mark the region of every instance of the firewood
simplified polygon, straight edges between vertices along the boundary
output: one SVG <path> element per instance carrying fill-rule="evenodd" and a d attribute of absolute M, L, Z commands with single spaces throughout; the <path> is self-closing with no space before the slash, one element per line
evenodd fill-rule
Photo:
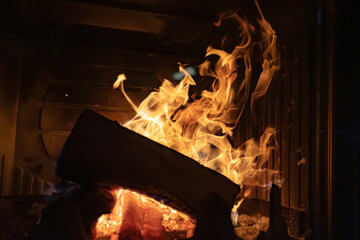
<path fill-rule="evenodd" d="M 240 190 L 238 185 L 219 173 L 203 166 L 194 160 L 183 155 L 178 152 L 134 132 L 90 110 L 85 110 L 78 119 L 59 156 L 57 162 L 56 173 L 61 177 L 83 185 L 103 184 L 120 186 L 131 189 L 150 196 L 155 195 L 162 197 L 166 204 L 191 215 L 196 216 L 201 200 L 213 192 L 225 200 L 229 209 L 233 206 L 236 197 Z"/>
<path fill-rule="evenodd" d="M 267 232 L 267 234 L 270 240 L 295 240 L 289 236 L 288 233 L 288 229 L 287 224 L 283 216 L 282 215 L 281 198 L 281 194 L 280 189 L 277 185 L 273 184 L 270 193 L 270 201 L 269 218 L 270 216 L 269 224 L 269 228 Z"/>
<path fill-rule="evenodd" d="M 218 195 L 216 193 L 212 193 L 203 199 L 197 220 L 197 224 L 195 229 L 194 236 L 189 240 L 242 240 L 241 238 L 237 237 L 232 224 L 230 216 L 230 211 L 227 209 L 225 201 Z"/>
<path fill-rule="evenodd" d="M 83 188 L 79 190 L 74 190 L 68 193 L 59 195 L 53 195 L 50 202 L 42 212 L 39 224 L 29 233 L 28 240 L 89 240 L 95 238 L 95 225 L 99 216 L 103 214 L 109 213 L 115 204 L 115 200 L 111 193 L 104 189 L 89 189 Z"/>

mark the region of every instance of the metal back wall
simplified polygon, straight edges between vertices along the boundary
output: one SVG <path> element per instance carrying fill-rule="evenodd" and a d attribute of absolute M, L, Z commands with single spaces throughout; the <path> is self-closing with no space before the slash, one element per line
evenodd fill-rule
<path fill-rule="evenodd" d="M 279 171 L 283 180 L 282 189 L 282 206 L 290 208 L 308 210 L 309 200 L 309 161 L 310 155 L 309 151 L 311 139 L 310 132 L 310 122 L 315 118 L 311 115 L 312 99 L 312 95 L 314 91 L 312 84 L 314 77 L 311 72 L 311 62 L 313 47 L 311 41 L 311 32 L 309 28 L 308 21 L 304 21 L 304 15 L 299 15 L 297 20 L 294 16 L 285 15 L 292 27 L 279 22 L 282 20 L 275 16 L 277 11 L 281 11 L 283 8 L 272 10 L 268 10 L 270 15 L 269 20 L 278 36 L 278 47 L 281 54 L 281 69 L 276 73 L 266 95 L 257 101 L 255 107 L 255 112 L 251 113 L 248 106 L 239 124 L 238 134 L 240 143 L 253 137 L 260 137 L 267 127 L 273 127 L 278 130 L 274 141 L 270 144 L 276 147 L 265 166 L 266 168 L 275 169 Z M 252 195 L 252 197 L 264 200 L 269 200 L 269 192 L 258 189 Z M 252 85 L 255 86 L 256 80 L 254 77 Z M 303 21 L 302 24 L 295 24 Z"/>
<path fill-rule="evenodd" d="M 313 239 L 330 238 L 331 207 L 332 145 L 332 107 L 333 41 L 331 20 L 333 8 L 332 3 L 304 3 L 295 4 L 285 3 L 274 6 L 263 7 L 264 13 L 277 33 L 278 37 L 278 45 L 281 52 L 281 69 L 277 74 L 270 86 L 267 94 L 257 102 L 255 113 L 253 114 L 247 109 L 238 126 L 238 144 L 254 136 L 260 137 L 267 126 L 275 127 L 278 131 L 272 144 L 277 147 L 273 152 L 264 167 L 280 171 L 283 182 L 281 188 L 282 205 L 287 208 L 299 210 L 305 213 L 304 215 L 294 215 L 292 221 L 299 224 L 293 232 L 301 234 L 311 227 Z M 258 187 L 249 197 L 269 201 L 269 193 Z"/>
<path fill-rule="evenodd" d="M 283 207 L 299 210 L 305 212 L 309 213 L 310 165 L 313 160 L 311 153 L 310 147 L 313 135 L 311 133 L 311 123 L 315 118 L 311 112 L 313 105 L 311 93 L 315 90 L 312 86 L 313 77 L 311 75 L 311 40 L 309 34 L 309 29 L 301 26 L 291 31 L 279 32 L 278 44 L 281 52 L 281 70 L 277 72 L 272 82 L 266 95 L 256 102 L 255 112 L 251 113 L 248 107 L 239 124 L 238 130 L 239 138 L 239 143 L 243 142 L 253 137 L 260 137 L 267 127 L 274 127 L 277 131 L 275 138 L 269 144 L 269 146 L 275 146 L 275 150 L 271 154 L 264 168 L 274 169 L 280 172 L 280 176 L 283 181 L 281 188 L 281 198 Z M 270 199 L 269 191 L 261 187 L 257 187 L 249 197 L 269 201 Z M 303 226 L 296 226 L 291 232 L 299 234 L 303 232 L 307 228 L 305 219 L 298 219 L 300 215 L 293 215 L 293 222 Z M 269 177 L 270 182 L 274 180 Z"/>

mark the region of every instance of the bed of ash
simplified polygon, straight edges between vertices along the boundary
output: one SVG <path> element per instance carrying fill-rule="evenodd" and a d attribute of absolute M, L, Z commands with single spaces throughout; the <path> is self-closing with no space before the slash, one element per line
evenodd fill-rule
<path fill-rule="evenodd" d="M 269 224 L 269 218 L 262 216 L 259 214 L 250 216 L 245 214 L 239 215 L 237 226 L 235 228 L 236 235 L 245 240 L 251 240 L 256 239 L 261 231 L 267 231 Z M 166 240 L 176 240 L 185 239 L 189 237 L 189 231 L 182 229 L 175 230 L 165 227 L 166 235 Z M 117 239 L 118 237 L 114 235 L 98 237 L 97 240 L 108 240 Z M 184 219 L 178 219 L 180 222 Z"/>
<path fill-rule="evenodd" d="M 238 223 L 236 227 L 235 226 L 235 231 L 237 235 L 238 236 L 245 240 L 251 240 L 256 239 L 260 232 L 261 231 L 262 231 L 266 232 L 269 226 L 269 218 L 267 217 L 262 216 L 259 214 L 251 216 L 243 214 L 241 214 L 238 219 Z"/>

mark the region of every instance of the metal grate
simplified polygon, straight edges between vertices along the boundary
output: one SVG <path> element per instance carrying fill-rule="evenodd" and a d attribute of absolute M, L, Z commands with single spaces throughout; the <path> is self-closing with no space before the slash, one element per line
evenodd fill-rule
<path fill-rule="evenodd" d="M 23 196 L 36 195 L 40 195 L 45 193 L 50 189 L 52 188 L 52 184 L 48 183 L 32 174 L 26 171 L 22 168 L 17 166 L 16 168 L 15 166 L 14 183 L 14 194 L 16 195 Z"/>

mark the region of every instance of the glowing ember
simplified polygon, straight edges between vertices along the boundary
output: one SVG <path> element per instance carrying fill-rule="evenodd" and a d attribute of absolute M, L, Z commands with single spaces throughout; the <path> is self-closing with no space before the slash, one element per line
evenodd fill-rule
<path fill-rule="evenodd" d="M 185 214 L 182 213 L 151 198 L 141 194 L 128 190 L 120 189 L 115 191 L 117 201 L 113 209 L 111 214 L 102 215 L 99 219 L 96 228 L 98 237 L 103 236 L 109 236 L 113 239 L 118 239 L 118 237 L 123 220 L 124 212 L 124 201 L 131 199 L 136 202 L 138 208 L 144 212 L 150 209 L 155 209 L 161 214 L 162 222 L 161 222 L 163 227 L 166 232 L 181 231 L 190 234 L 192 233 L 195 227 L 195 221 Z M 143 226 L 146 225 L 146 220 L 143 213 L 139 213 L 140 217 L 137 216 L 137 223 Z"/>
<path fill-rule="evenodd" d="M 249 139 L 238 147 L 234 147 L 229 140 L 233 137 L 233 132 L 250 98 L 251 109 L 253 109 L 257 99 L 265 94 L 273 78 L 274 72 L 279 69 L 280 61 L 279 55 L 276 45 L 276 34 L 264 17 L 258 7 L 260 15 L 257 29 L 245 19 L 235 14 L 222 17 L 217 24 L 226 19 L 238 22 L 240 32 L 238 45 L 230 52 L 214 48 L 209 45 L 205 58 L 214 55 L 218 57 L 216 61 L 207 60 L 198 67 L 199 75 L 213 80 L 211 89 L 202 91 L 200 97 L 193 97 L 193 101 L 189 102 L 189 87 L 196 84 L 191 75 L 180 64 L 179 69 L 185 76 L 177 86 L 165 79 L 159 90 L 150 94 L 138 107 L 133 103 L 124 90 L 123 82 L 126 78 L 124 74 L 120 74 L 113 87 L 120 89 L 136 112 L 136 116 L 128 122 L 124 126 L 155 141 L 175 150 L 224 175 L 239 185 L 261 186 L 267 188 L 275 172 L 261 168 L 267 160 L 272 147 L 268 146 L 269 142 L 276 132 L 274 128 L 267 128 L 259 140 Z M 163 226 L 169 230 L 194 228 L 194 221 L 187 216 L 176 211 L 156 201 L 133 192 L 139 200 L 138 205 L 143 208 L 152 207 L 160 209 L 163 214 Z M 98 233 L 103 236 L 118 232 L 122 221 L 124 194 L 127 190 L 118 190 L 117 195 L 117 203 L 112 214 L 100 217 L 97 227 Z M 250 60 L 255 44 L 262 49 L 262 71 L 259 77 L 254 91 L 250 94 L 250 84 L 252 64 Z M 261 39 L 255 41 L 251 35 L 260 32 Z M 239 72 L 239 64 L 243 66 L 243 72 Z M 235 81 L 239 82 L 238 87 L 233 86 Z"/>

